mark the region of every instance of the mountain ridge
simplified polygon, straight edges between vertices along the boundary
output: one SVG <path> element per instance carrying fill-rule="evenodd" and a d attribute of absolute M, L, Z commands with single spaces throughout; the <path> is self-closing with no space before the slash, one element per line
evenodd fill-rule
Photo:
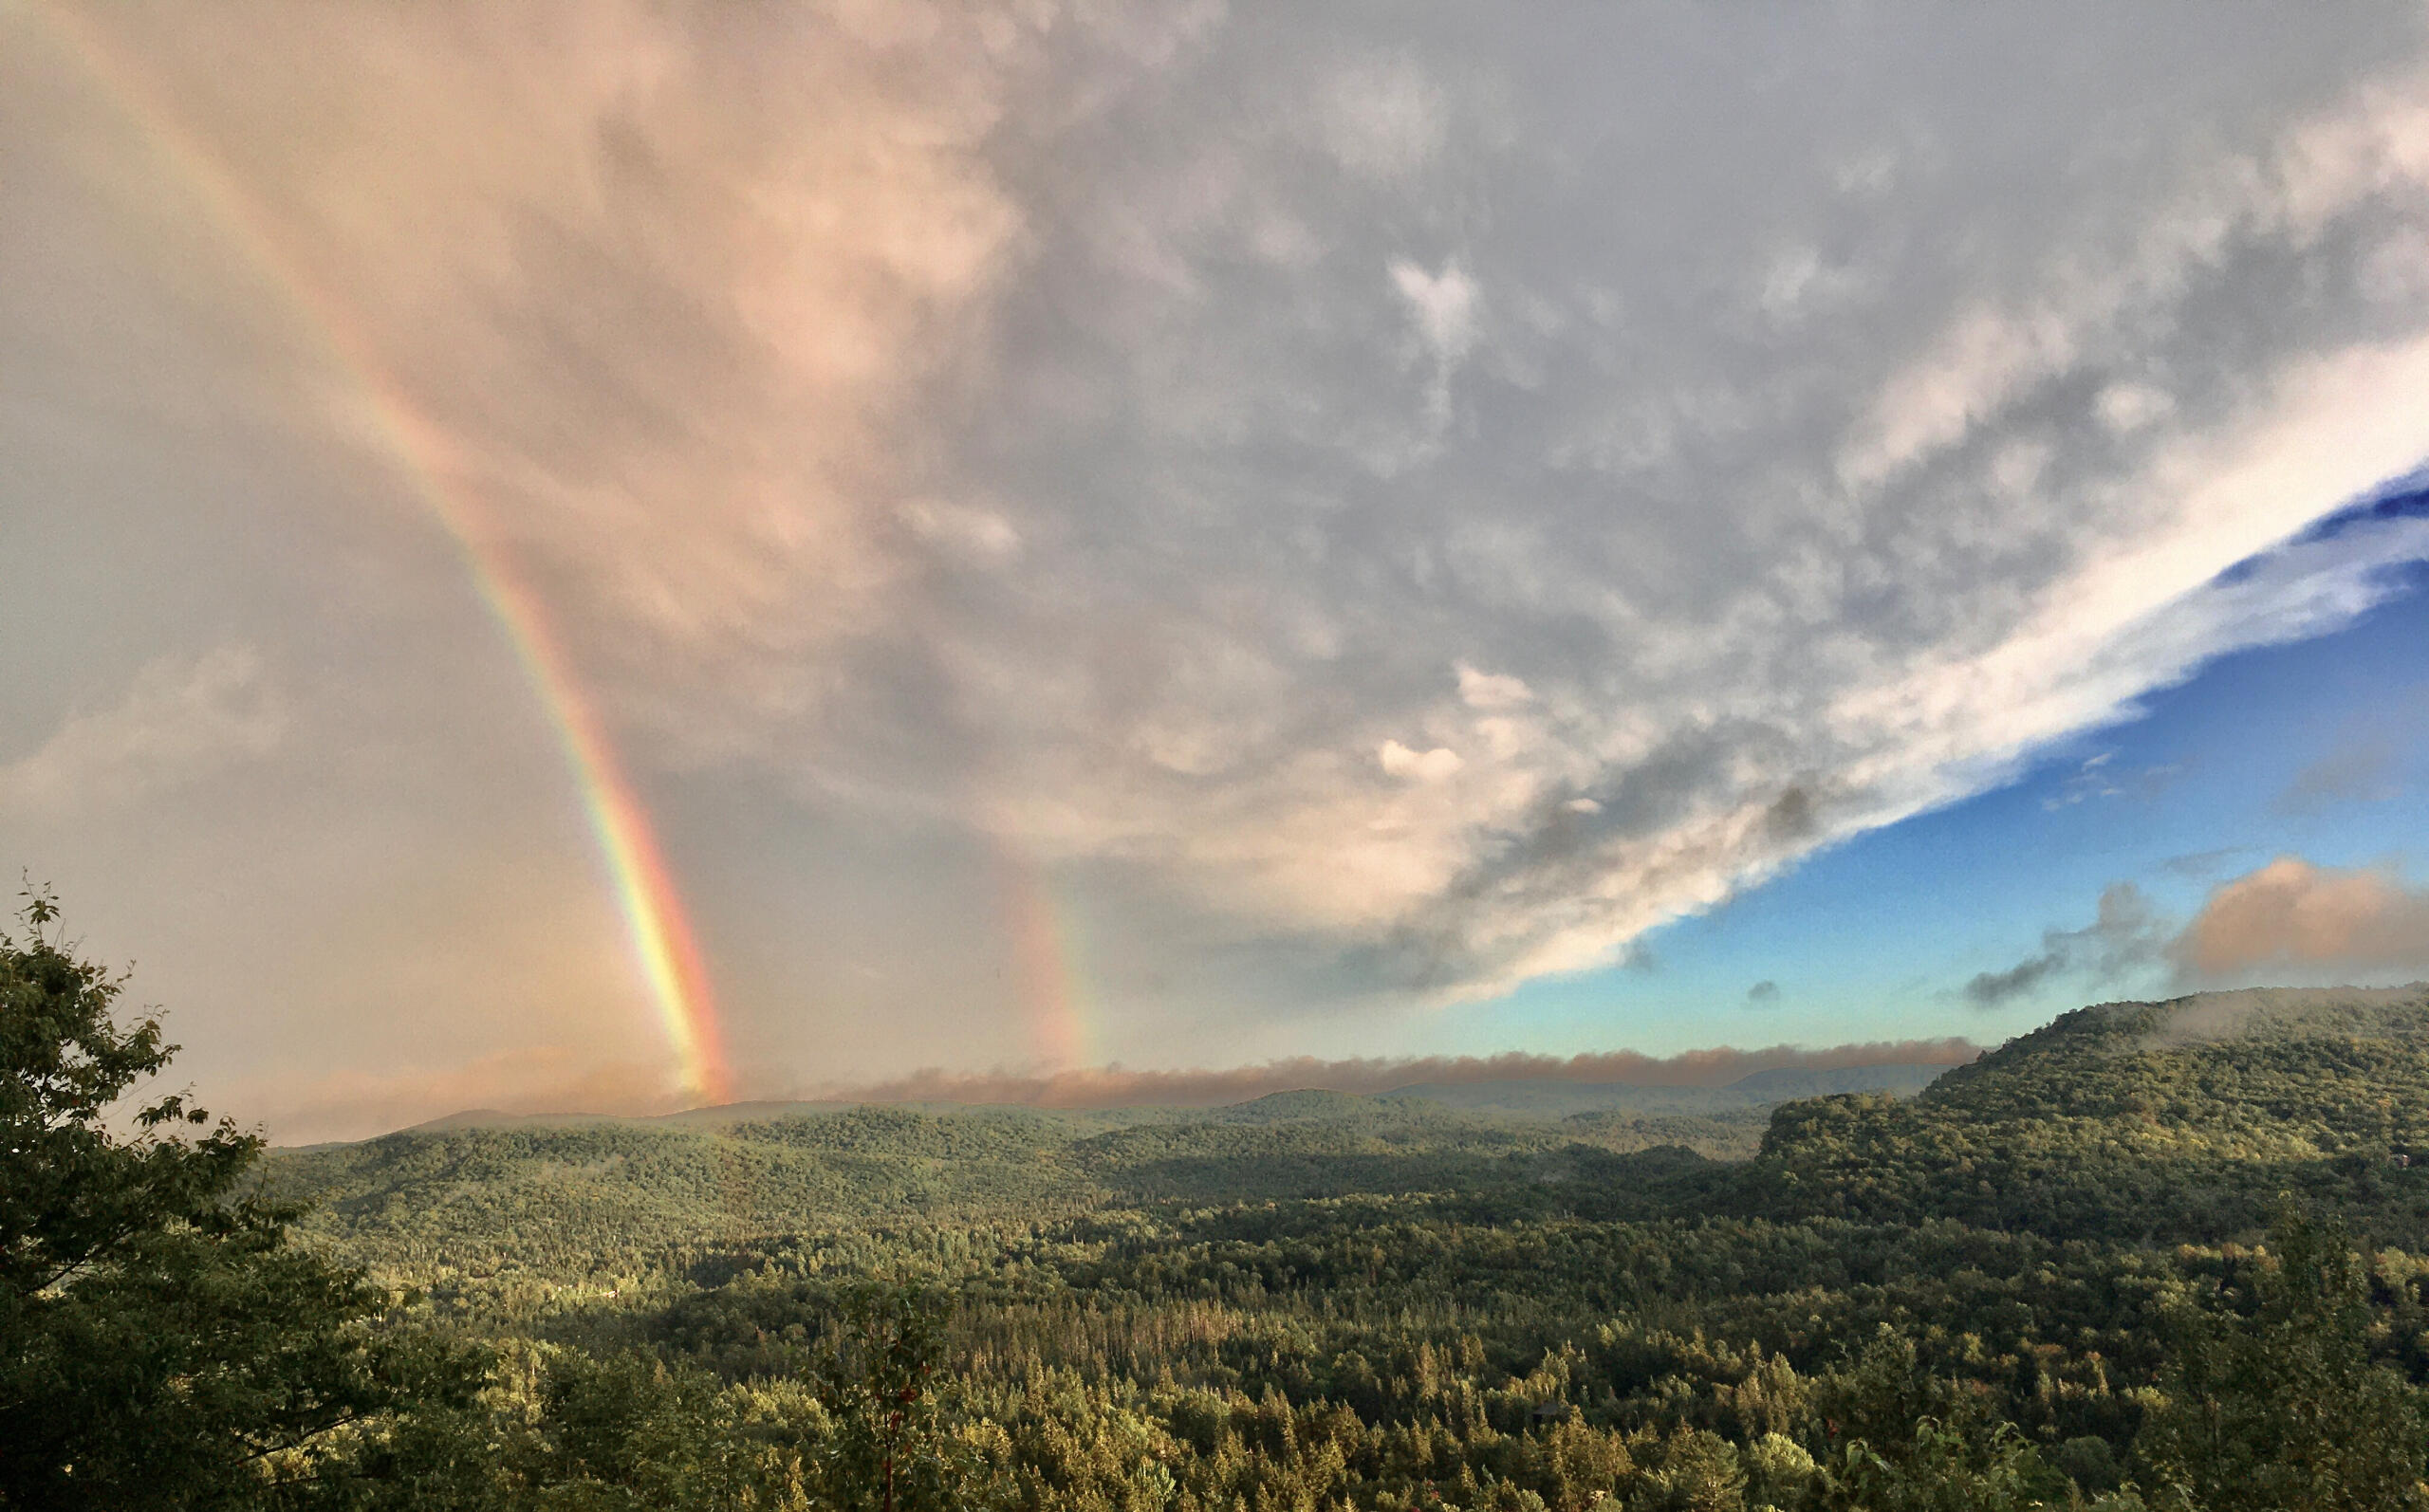
<path fill-rule="evenodd" d="M 1779 1067 L 1713 1085 L 1617 1081 L 1574 1081 L 1552 1077 L 1412 1083 L 1367 1095 L 1314 1086 L 1267 1093 L 1235 1102 L 1206 1105 L 1152 1103 L 1085 1109 L 1048 1108 L 1021 1102 L 863 1101 L 849 1099 L 757 1100 L 644 1115 L 617 1115 L 587 1112 L 515 1113 L 494 1109 L 467 1109 L 388 1132 L 427 1134 L 474 1128 L 575 1128 L 607 1124 L 709 1127 L 832 1114 L 857 1108 L 887 1107 L 939 1114 L 1029 1113 L 1083 1124 L 1183 1121 L 1198 1118 L 1253 1122 L 1340 1114 L 1395 1104 L 1419 1104 L 1476 1114 L 1527 1118 L 1557 1118 L 1585 1113 L 1640 1111 L 1689 1116 L 1749 1110 L 1798 1097 L 1877 1091 L 1904 1096 L 1918 1092 L 1953 1067 L 1939 1064 L 1891 1062 L 1838 1068 Z M 322 1141 L 306 1148 L 318 1149 L 363 1141 Z"/>

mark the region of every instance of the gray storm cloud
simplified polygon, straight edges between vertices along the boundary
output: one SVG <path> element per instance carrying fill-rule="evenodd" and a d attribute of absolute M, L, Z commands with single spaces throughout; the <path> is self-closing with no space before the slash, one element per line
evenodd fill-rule
<path fill-rule="evenodd" d="M 1342 17 L 1273 8 L 621 5 L 108 8 L 79 23 L 162 98 L 445 443 L 421 463 L 486 501 L 644 766 L 770 780 L 797 803 L 968 830 L 1268 943 L 1310 996 L 1414 990 L 1469 998 L 1614 959 L 1646 928 L 1711 906 L 1833 840 L 1976 791 L 2043 743 L 2104 721 L 2224 649 L 2318 633 L 2375 602 L 2388 562 L 2429 553 L 2417 520 L 2279 550 L 2308 523 L 2428 455 L 2429 81 L 2419 9 L 2356 11 L 2341 30 L 2255 12 L 1901 15 L 1624 8 L 1395 17 L 1386 37 Z M 332 372 L 292 423 L 343 433 L 356 385 Z"/>
<path fill-rule="evenodd" d="M 1989 1010 L 2030 996 L 2055 976 L 2076 968 L 2086 972 L 2094 984 L 2110 984 L 2160 960 L 2170 948 L 2169 924 L 2159 916 L 2143 893 L 2129 881 L 2104 888 L 2093 922 L 2078 930 L 2045 930 L 2041 950 L 2002 970 L 1978 972 L 1965 984 L 1961 996 L 1972 1005 Z"/>

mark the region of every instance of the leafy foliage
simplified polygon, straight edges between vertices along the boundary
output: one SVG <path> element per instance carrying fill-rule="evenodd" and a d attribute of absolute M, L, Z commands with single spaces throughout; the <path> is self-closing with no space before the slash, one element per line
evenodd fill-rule
<path fill-rule="evenodd" d="M 2256 1257 L 2219 1289 L 2218 1306 L 2184 1309 L 2162 1385 L 2162 1396 L 2140 1436 L 2164 1507 L 2234 1504 L 2260 1512 L 2429 1506 L 2429 1487 L 2420 1484 L 2423 1420 L 2419 1395 L 2396 1370 L 2371 1360 L 2368 1279 L 2340 1226 L 2314 1223 L 2290 1207 L 2276 1227 L 2276 1255 Z"/>
<path fill-rule="evenodd" d="M 112 1015 L 121 984 L 49 938 L 57 911 L 47 896 L 34 895 L 24 913 L 28 941 L 0 938 L 0 1505 L 124 1508 L 242 1503 L 281 1486 L 301 1495 L 317 1481 L 316 1445 L 336 1430 L 422 1402 L 468 1401 L 478 1373 L 477 1355 L 425 1335 L 381 1329 L 386 1295 L 287 1241 L 294 1210 L 238 1191 L 261 1144 L 224 1120 L 195 1139 L 179 1131 L 211 1125 L 208 1115 L 173 1094 L 135 1107 L 127 1139 L 109 1128 L 113 1105 L 174 1054 L 153 1019 L 121 1029 Z"/>
<path fill-rule="evenodd" d="M 840 1108 L 776 1119 L 451 1128 L 269 1157 L 227 1125 L 197 1139 L 183 1103 L 117 1138 L 102 1110 L 167 1057 L 155 1026 L 110 1027 L 111 984 L 38 939 L 10 956 L 10 1063 L 29 1065 L 25 1095 L 28 1185 L 8 1188 L 9 1264 L 39 1265 L 9 1295 L 9 1400 L 31 1430 L 123 1441 L 126 1487 L 179 1443 L 206 1445 L 182 1503 L 416 1508 L 980 1508 L 1161 1512 L 1282 1508 L 1871 1512 L 2094 1507 L 2116 1512 L 2422 1507 L 2429 1330 L 2429 996 L 2124 1005 L 2073 1014 L 1905 1099 L 1855 1096 L 1792 1101 L 1762 1117 L 1638 1110 L 1529 1120 L 1397 1100 L 1299 1094 L 1209 1113 Z M 34 1409 L 42 1370 L 90 1399 L 68 1414 Z M 3 1438 L 0 1469 L 86 1462 Z M 239 1183 L 263 1169 L 281 1199 L 319 1205 L 304 1219 Z M 53 1505 L 54 1479 L 0 1504 Z M 428 1300 L 408 1313 L 381 1300 L 407 1286 Z"/>

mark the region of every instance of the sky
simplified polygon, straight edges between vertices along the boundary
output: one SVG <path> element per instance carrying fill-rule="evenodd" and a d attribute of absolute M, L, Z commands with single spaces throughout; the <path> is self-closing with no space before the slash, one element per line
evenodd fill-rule
<path fill-rule="evenodd" d="M 1235 7 L 1208 3 L 451 4 L 0 4 L 0 866 L 57 894 L 75 940 L 161 1009 L 197 1092 L 283 1138 L 354 1136 L 468 1107 L 625 1111 L 903 1086 L 999 1096 L 1129 1073 L 1360 1061 L 1526 1055 L 1564 1075 L 1721 1047 L 1872 1045 L 1884 1058 L 2001 1041 L 2084 1002 L 2254 984 L 2402 983 L 2429 967 L 2429 7 L 2377 5 Z"/>

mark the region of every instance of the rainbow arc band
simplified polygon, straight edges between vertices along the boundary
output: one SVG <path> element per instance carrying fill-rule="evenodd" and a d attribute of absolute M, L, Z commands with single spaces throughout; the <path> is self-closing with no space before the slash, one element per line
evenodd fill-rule
<path fill-rule="evenodd" d="M 698 946 L 648 818 L 538 599 L 515 570 L 477 495 L 448 469 L 446 440 L 378 363 L 369 341 L 350 326 L 343 303 L 310 280 L 300 261 L 283 252 L 269 217 L 184 125 L 166 101 L 92 26 L 62 9 L 37 1 L 30 8 L 187 187 L 227 240 L 292 309 L 300 328 L 360 391 L 400 475 L 446 528 L 558 738 L 641 976 L 677 1060 L 686 1093 L 708 1104 L 729 1100 L 732 1080 L 711 984 Z"/>
<path fill-rule="evenodd" d="M 1043 864 L 1018 849 L 1011 839 L 998 838 L 997 863 L 1004 923 L 1020 1002 L 1039 1057 L 1051 1070 L 1070 1070 L 1097 1064 L 1102 1053 L 1090 1013 L 1081 930 L 1071 909 L 1059 903 L 1051 878 Z"/>

